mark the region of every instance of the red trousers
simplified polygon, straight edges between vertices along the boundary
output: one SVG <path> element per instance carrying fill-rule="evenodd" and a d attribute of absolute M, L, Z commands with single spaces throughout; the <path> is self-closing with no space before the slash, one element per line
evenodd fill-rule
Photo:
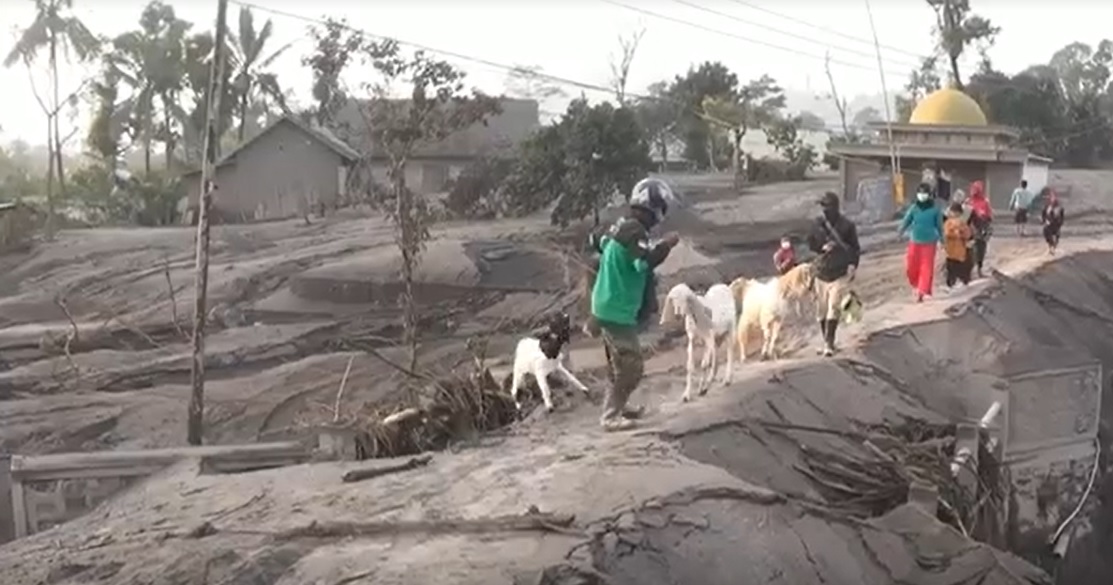
<path fill-rule="evenodd" d="M 935 259 L 937 243 L 913 243 L 909 242 L 906 253 L 906 273 L 910 285 L 921 295 L 931 295 L 932 291 L 935 268 Z"/>

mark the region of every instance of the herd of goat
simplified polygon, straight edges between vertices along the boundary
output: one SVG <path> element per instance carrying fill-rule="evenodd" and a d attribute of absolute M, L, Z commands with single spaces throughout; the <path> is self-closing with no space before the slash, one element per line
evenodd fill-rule
<path fill-rule="evenodd" d="M 777 341 L 785 321 L 794 308 L 814 292 L 814 273 L 810 263 L 801 263 L 781 276 L 768 279 L 737 278 L 729 284 L 714 284 L 702 295 L 698 295 L 686 284 L 677 284 L 667 293 L 661 312 L 660 324 L 664 325 L 683 319 L 687 340 L 686 382 L 682 400 L 686 402 L 691 399 L 695 366 L 695 345 L 702 342 L 704 349 L 697 393 L 702 396 L 708 391 L 717 369 L 719 346 L 726 345 L 726 364 L 722 384 L 728 384 L 732 379 L 735 353 L 733 347 L 737 346 L 739 361 L 746 361 L 748 340 L 759 332 L 762 339 L 760 354 L 762 360 L 777 358 Z M 590 390 L 570 372 L 568 345 L 571 331 L 570 317 L 563 312 L 551 317 L 543 330 L 518 341 L 514 357 L 510 392 L 516 406 L 520 409 L 519 393 L 528 375 L 536 379 L 546 410 L 554 410 L 549 379 L 551 375 L 559 376 L 585 394 Z"/>

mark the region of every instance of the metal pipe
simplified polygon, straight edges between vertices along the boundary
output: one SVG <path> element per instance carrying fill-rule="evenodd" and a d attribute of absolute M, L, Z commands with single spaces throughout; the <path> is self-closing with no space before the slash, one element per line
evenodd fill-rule
<path fill-rule="evenodd" d="M 985 429 L 992 425 L 995 420 L 1000 413 L 1003 407 L 1001 401 L 994 401 L 979 421 L 978 425 L 979 429 Z M 972 455 L 972 451 L 966 447 L 961 447 L 956 453 L 951 464 L 951 474 L 956 476 Z M 991 450 L 995 448 L 997 442 L 996 438 L 992 438 L 987 442 Z"/>

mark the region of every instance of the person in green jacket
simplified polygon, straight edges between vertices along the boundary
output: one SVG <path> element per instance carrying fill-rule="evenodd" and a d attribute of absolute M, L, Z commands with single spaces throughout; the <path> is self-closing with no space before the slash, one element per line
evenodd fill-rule
<path fill-rule="evenodd" d="M 910 285 L 914 288 L 917 303 L 932 295 L 936 250 L 943 237 L 943 215 L 933 199 L 928 184 L 921 184 L 916 195 L 916 200 L 909 208 L 903 219 L 899 230 L 901 234 L 908 233 L 910 238 L 906 253 L 906 274 Z"/>
<path fill-rule="evenodd" d="M 602 337 L 610 371 L 610 387 L 605 394 L 601 424 L 608 431 L 629 429 L 635 426 L 633 419 L 641 415 L 641 409 L 627 409 L 628 399 L 643 377 L 644 365 L 637 331 L 649 320 L 656 307 L 656 295 L 652 271 L 665 260 L 678 241 L 678 234 L 671 233 L 652 246 L 649 241 L 649 231 L 661 222 L 667 213 L 670 200 L 676 201 L 672 190 L 660 179 L 646 178 L 635 186 L 628 211 L 602 236 L 593 238 L 592 245 L 600 254 L 598 269 L 591 291 L 591 316 Z"/>

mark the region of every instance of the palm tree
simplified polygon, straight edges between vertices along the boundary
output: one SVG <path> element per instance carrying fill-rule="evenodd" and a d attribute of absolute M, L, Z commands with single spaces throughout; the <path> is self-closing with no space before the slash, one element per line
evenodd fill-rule
<path fill-rule="evenodd" d="M 203 157 L 203 140 L 206 124 L 207 96 L 210 88 L 212 55 L 215 42 L 211 32 L 206 31 L 192 35 L 186 42 L 186 56 L 184 62 L 184 82 L 191 99 L 183 125 L 182 145 L 185 161 L 192 165 L 199 165 Z M 221 98 L 219 115 L 217 121 L 218 135 L 223 136 L 228 129 L 232 127 L 239 101 L 239 96 L 230 80 L 232 71 L 238 68 L 238 62 L 231 48 L 232 43 L 226 41 L 227 65 L 224 69 L 223 94 Z"/>
<path fill-rule="evenodd" d="M 185 62 L 187 50 L 186 39 L 191 24 L 176 17 L 173 8 L 157 0 L 153 0 L 144 10 L 140 19 L 140 30 L 123 33 L 113 40 L 113 50 L 108 57 L 108 61 L 122 80 L 131 88 L 131 96 L 120 105 L 129 119 L 132 139 L 141 141 L 143 146 L 145 174 L 150 174 L 152 142 L 159 140 L 166 146 L 166 165 L 170 167 L 174 149 L 180 136 L 179 129 L 185 116 L 179 102 L 184 86 Z"/>
<path fill-rule="evenodd" d="M 247 124 L 252 115 L 252 101 L 269 101 L 283 111 L 287 111 L 285 97 L 274 73 L 266 71 L 293 43 L 286 44 L 263 58 L 264 50 L 272 36 L 273 28 L 272 20 L 268 19 L 260 30 L 256 31 L 254 25 L 253 14 L 249 8 L 242 7 L 239 14 L 239 31 L 237 35 L 230 35 L 232 39 L 231 43 L 236 64 L 233 85 L 239 98 L 236 112 L 239 118 L 238 140 L 242 142 L 245 138 Z"/>
<path fill-rule="evenodd" d="M 60 192 L 65 193 L 65 177 L 61 152 L 61 137 L 57 121 L 58 114 L 63 105 L 60 97 L 58 63 L 59 53 L 68 60 L 70 56 L 75 56 L 81 63 L 90 59 L 100 50 L 100 41 L 80 20 L 69 13 L 73 6 L 73 0 L 35 0 L 36 16 L 32 23 L 20 33 L 19 39 L 4 60 L 4 66 L 9 67 L 21 61 L 27 64 L 34 62 L 41 50 L 47 50 L 51 84 L 51 96 L 49 105 L 39 100 L 47 116 L 49 154 L 47 200 L 48 212 L 46 229 L 48 238 L 53 236 L 54 209 L 53 178 L 56 172 Z"/>

